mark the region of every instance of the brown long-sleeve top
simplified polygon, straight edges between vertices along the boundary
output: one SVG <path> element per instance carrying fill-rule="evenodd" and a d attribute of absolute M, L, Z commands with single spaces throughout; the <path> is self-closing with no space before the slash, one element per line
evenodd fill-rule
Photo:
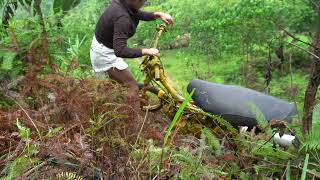
<path fill-rule="evenodd" d="M 155 20 L 156 16 L 151 12 L 146 12 L 130 8 L 126 1 L 127 0 L 113 0 L 111 4 L 104 12 L 100 18 L 97 24 L 95 34 L 97 41 L 102 44 L 109 48 L 114 49 L 116 56 L 126 58 L 134 58 L 142 56 L 142 50 L 137 48 L 128 48 L 127 43 L 128 39 L 134 35 L 140 20 L 147 21 Z"/>

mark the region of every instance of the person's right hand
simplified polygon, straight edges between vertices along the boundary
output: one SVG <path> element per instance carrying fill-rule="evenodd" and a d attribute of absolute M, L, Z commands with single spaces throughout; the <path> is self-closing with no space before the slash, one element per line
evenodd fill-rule
<path fill-rule="evenodd" d="M 154 48 L 149 48 L 151 49 L 142 49 L 142 54 L 145 55 L 154 56 L 158 56 L 159 58 L 160 54 L 160 51 L 158 49 Z"/>

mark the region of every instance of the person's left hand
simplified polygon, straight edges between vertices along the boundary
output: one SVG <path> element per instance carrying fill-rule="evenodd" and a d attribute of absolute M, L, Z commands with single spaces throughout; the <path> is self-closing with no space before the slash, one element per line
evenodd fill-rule
<path fill-rule="evenodd" d="M 173 19 L 173 18 L 170 14 L 159 12 L 155 14 L 158 16 L 161 20 L 162 18 L 162 21 L 168 25 L 173 25 L 174 20 Z"/>

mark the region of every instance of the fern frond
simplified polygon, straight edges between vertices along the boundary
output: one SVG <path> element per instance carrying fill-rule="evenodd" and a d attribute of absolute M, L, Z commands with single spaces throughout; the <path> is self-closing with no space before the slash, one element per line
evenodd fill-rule
<path fill-rule="evenodd" d="M 306 158 L 305 159 L 302 173 L 301 178 L 301 180 L 305 180 L 306 179 L 306 175 L 308 170 L 309 156 L 309 154 L 306 154 Z"/>
<path fill-rule="evenodd" d="M 305 149 L 307 151 L 319 151 L 320 149 L 320 140 L 319 142 L 320 136 L 320 131 L 317 131 L 316 128 L 312 128 L 314 129 L 310 134 L 306 135 L 305 140 L 305 141 L 302 146 L 302 149 Z"/>
<path fill-rule="evenodd" d="M 197 169 L 198 160 L 186 149 L 181 149 L 180 151 L 176 153 L 172 156 L 177 163 L 186 167 L 188 167 L 192 169 L 190 170 L 196 171 Z"/>
<path fill-rule="evenodd" d="M 312 120 L 313 118 L 313 122 L 320 123 L 320 104 L 317 104 L 314 108 L 313 113 L 313 117 Z"/>
<path fill-rule="evenodd" d="M 313 116 L 313 126 L 312 130 L 309 134 L 305 136 L 305 141 L 302 145 L 301 149 L 305 149 L 307 151 L 319 151 L 320 149 L 320 143 L 319 138 L 320 140 L 320 130 L 319 132 L 320 124 L 320 104 L 319 104 L 314 107 Z"/>
<path fill-rule="evenodd" d="M 221 146 L 219 141 L 215 136 L 210 129 L 206 128 L 205 128 L 203 129 L 202 130 L 202 134 L 207 138 L 208 142 L 208 146 L 214 151 L 217 156 L 220 156 L 221 154 Z"/>
<path fill-rule="evenodd" d="M 4 53 L 3 54 L 3 60 L 1 64 L 1 69 L 6 70 L 12 70 L 13 66 L 14 58 L 16 57 L 16 53 L 8 52 Z"/>
<path fill-rule="evenodd" d="M 80 176 L 73 172 L 62 172 L 58 174 L 57 173 L 56 178 L 59 180 L 82 180 L 84 179 Z"/>
<path fill-rule="evenodd" d="M 233 127 L 229 122 L 222 118 L 217 116 L 208 116 L 211 117 L 217 122 L 219 122 L 217 123 L 221 126 L 227 127 L 225 128 L 232 133 L 234 135 L 238 135 L 238 130 Z"/>
<path fill-rule="evenodd" d="M 247 106 L 250 108 L 251 112 L 255 114 L 258 125 L 263 129 L 265 129 L 268 125 L 268 124 L 264 115 L 260 109 L 259 108 L 259 107 L 254 104 L 255 103 L 250 102 L 246 104 L 248 105 Z"/>

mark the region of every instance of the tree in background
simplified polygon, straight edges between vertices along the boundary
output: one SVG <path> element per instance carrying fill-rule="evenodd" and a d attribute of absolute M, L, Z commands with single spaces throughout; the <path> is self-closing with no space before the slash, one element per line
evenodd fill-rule
<path fill-rule="evenodd" d="M 38 13 L 36 11 L 36 7 L 39 2 L 38 1 L 28 0 L 0 0 L 0 4 L 4 7 L 2 10 L 2 24 L 4 28 L 8 28 L 8 24 L 11 17 L 12 18 L 15 14 L 16 9 L 17 11 L 18 6 L 21 6 L 31 12 L 36 12 L 32 14 Z M 54 0 L 53 3 L 53 10 L 55 14 L 57 14 L 61 13 L 61 15 L 57 16 L 58 26 L 62 26 L 61 21 L 61 20 L 66 13 L 73 8 L 80 4 L 81 0 Z"/>
<path fill-rule="evenodd" d="M 313 51 L 308 53 L 311 54 L 311 64 L 310 68 L 311 68 L 310 76 L 308 86 L 305 94 L 304 109 L 304 114 L 302 122 L 302 130 L 304 134 L 309 133 L 312 129 L 312 121 L 313 111 L 315 104 L 317 93 L 320 83 L 320 29 L 320 3 L 313 0 L 309 0 L 310 4 L 314 7 L 314 12 L 317 16 L 316 22 L 314 23 L 318 26 L 316 26 L 316 30 L 313 34 L 312 40 L 312 44 L 310 46 L 312 50 Z"/>

